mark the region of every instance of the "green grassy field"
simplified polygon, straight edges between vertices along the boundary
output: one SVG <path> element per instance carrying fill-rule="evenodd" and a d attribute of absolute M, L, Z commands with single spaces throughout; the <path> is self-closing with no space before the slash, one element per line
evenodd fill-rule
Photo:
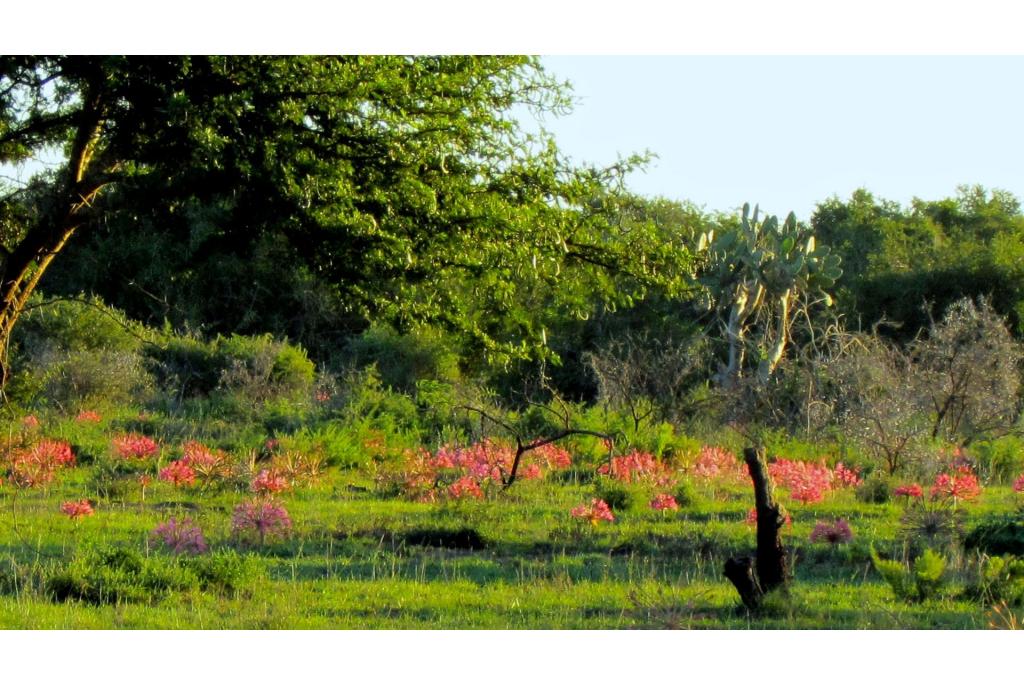
<path fill-rule="evenodd" d="M 808 505 L 786 502 L 793 519 L 783 536 L 793 558 L 794 577 L 788 594 L 772 597 L 763 611 L 750 616 L 721 572 L 726 557 L 753 549 L 754 527 L 745 521 L 753 499 L 745 486 L 706 484 L 696 487 L 694 501 L 676 511 L 653 511 L 639 489 L 631 506 L 617 512 L 615 522 L 593 525 L 572 519 L 570 509 L 594 497 L 594 484 L 552 479 L 520 482 L 481 501 L 415 502 L 379 494 L 369 476 L 359 469 L 328 468 L 316 484 L 279 495 L 294 524 L 289 536 L 260 545 L 236 539 L 231 530 L 231 511 L 248 493 L 236 487 L 176 489 L 155 479 L 143 498 L 140 488 L 107 498 L 95 496 L 97 463 L 65 470 L 48 489 L 16 489 L 8 482 L 0 491 L 0 625 L 6 628 L 156 628 L 164 629 L 279 628 L 526 628 L 530 629 L 707 628 L 984 628 L 1002 621 L 989 604 L 968 592 L 975 560 L 954 542 L 941 548 L 949 562 L 942 591 L 924 602 L 899 601 L 871 566 L 870 545 L 886 556 L 900 558 L 919 546 L 903 522 L 904 508 L 900 503 L 869 504 L 858 501 L 850 489 L 833 491 L 821 502 Z M 150 536 L 156 526 L 171 517 L 190 517 L 204 531 L 212 559 L 228 559 L 234 574 L 227 583 L 198 581 L 191 559 L 169 555 Z M 114 569 L 104 582 L 125 584 L 133 590 L 95 600 L 55 597 L 52 577 L 71 568 L 86 574 L 113 548 L 128 550 L 141 566 L 128 576 Z M 1020 497 L 1007 487 L 988 487 L 977 502 L 960 506 L 964 531 L 986 514 L 1015 508 Z M 847 544 L 810 543 L 809 536 L 816 522 L 847 518 L 856 536 Z M 74 521 L 59 513 L 62 501 L 94 497 L 96 514 Z"/>

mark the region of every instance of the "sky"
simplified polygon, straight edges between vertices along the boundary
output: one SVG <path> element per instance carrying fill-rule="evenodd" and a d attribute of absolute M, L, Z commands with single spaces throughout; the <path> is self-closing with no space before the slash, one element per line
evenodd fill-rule
<path fill-rule="evenodd" d="M 1024 57 L 736 56 L 547 56 L 541 60 L 549 72 L 572 83 L 578 105 L 570 115 L 540 122 L 555 137 L 563 151 L 575 160 L 608 165 L 621 156 L 646 150 L 658 155 L 645 172 L 630 177 L 629 186 L 641 194 L 690 201 L 710 211 L 733 211 L 747 201 L 781 217 L 793 210 L 801 220 L 809 219 L 816 204 L 834 195 L 846 200 L 856 188 L 866 188 L 876 196 L 906 205 L 915 197 L 932 200 L 953 196 L 961 183 L 1002 189 L 1024 199 L 1024 96 L 1020 84 Z"/>

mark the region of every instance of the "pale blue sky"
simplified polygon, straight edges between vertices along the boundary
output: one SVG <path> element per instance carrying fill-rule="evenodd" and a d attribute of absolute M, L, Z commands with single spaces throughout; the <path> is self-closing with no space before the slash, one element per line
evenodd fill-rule
<path fill-rule="evenodd" d="M 641 193 L 691 201 L 710 210 L 731 210 L 748 201 L 778 215 L 794 210 L 800 219 L 808 219 L 817 203 L 835 194 L 847 199 L 853 190 L 864 186 L 877 196 L 907 204 L 914 196 L 934 200 L 953 195 L 959 183 L 1005 189 L 1024 199 L 1024 99 L 1021 88 L 1024 57 L 689 57 L 649 56 L 581 57 L 555 56 L 542 59 L 549 72 L 572 82 L 579 103 L 572 115 L 543 121 L 565 152 L 578 161 L 613 163 L 619 156 L 648 149 L 659 156 L 646 173 L 633 175 L 629 186 Z"/>

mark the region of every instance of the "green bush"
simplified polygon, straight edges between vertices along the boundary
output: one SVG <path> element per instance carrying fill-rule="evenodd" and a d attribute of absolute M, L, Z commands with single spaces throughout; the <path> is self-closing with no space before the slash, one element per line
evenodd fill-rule
<path fill-rule="evenodd" d="M 13 333 L 11 363 L 14 372 L 7 390 L 13 399 L 26 404 L 54 405 L 66 408 L 88 404 L 92 406 L 108 406 L 148 398 L 153 386 L 153 378 L 145 367 L 141 350 L 146 341 L 156 337 L 153 332 L 126 318 L 122 312 L 104 305 L 98 298 L 67 301 L 45 301 L 34 297 L 29 309 L 21 318 Z"/>
<path fill-rule="evenodd" d="M 234 550 L 224 550 L 205 555 L 184 558 L 183 562 L 197 578 L 201 589 L 214 591 L 221 595 L 232 597 L 242 594 L 248 594 L 256 583 L 265 575 L 265 568 L 259 558 L 251 555 L 243 555 Z"/>
<path fill-rule="evenodd" d="M 172 593 L 198 588 L 198 580 L 194 574 L 174 558 L 158 556 L 145 558 L 133 550 L 122 548 L 103 548 L 80 551 L 67 563 L 56 566 L 45 576 L 44 587 L 46 594 L 56 601 L 75 600 L 97 605 L 127 602 L 155 602 Z"/>
<path fill-rule="evenodd" d="M 600 478 L 595 481 L 595 492 L 594 497 L 604 501 L 613 511 L 622 512 L 632 508 L 636 501 L 635 494 L 628 486 L 608 478 Z"/>
<path fill-rule="evenodd" d="M 193 336 L 167 336 L 162 345 L 150 345 L 145 350 L 151 368 L 163 386 L 182 398 L 211 396 L 217 394 L 226 400 L 236 399 L 244 403 L 258 404 L 274 398 L 293 397 L 311 392 L 316 369 L 302 348 L 274 339 L 268 334 L 260 336 L 233 335 L 204 341 Z"/>
<path fill-rule="evenodd" d="M 906 601 L 923 601 L 935 596 L 942 587 L 947 562 L 945 558 L 930 549 L 926 549 L 915 561 L 911 569 L 897 561 L 881 559 L 873 547 L 870 548 L 870 555 L 875 569 L 891 587 L 897 598 Z"/>
<path fill-rule="evenodd" d="M 438 333 L 427 329 L 402 335 L 387 327 L 373 326 L 361 335 L 351 340 L 346 350 L 349 363 L 356 368 L 376 367 L 383 385 L 397 391 L 411 394 L 420 380 L 433 380 L 445 382 L 454 382 L 460 377 L 458 352 Z"/>
<path fill-rule="evenodd" d="M 874 471 L 856 488 L 855 495 L 858 501 L 866 503 L 877 504 L 883 504 L 889 501 L 892 497 L 893 485 L 892 480 L 881 471 Z"/>
<path fill-rule="evenodd" d="M 1007 436 L 989 441 L 980 441 L 972 444 L 971 453 L 976 459 L 979 473 L 986 482 L 993 484 L 1005 484 L 1012 483 L 1017 476 L 1024 472 L 1024 440 L 1017 436 Z"/>
<path fill-rule="evenodd" d="M 989 605 L 1005 602 L 1009 604 L 1024 604 L 1024 559 L 1009 555 L 1003 556 L 983 556 L 979 559 L 974 581 L 967 588 L 967 595 Z"/>
<path fill-rule="evenodd" d="M 964 548 L 970 550 L 976 550 L 991 555 L 1004 555 L 1009 554 L 1024 558 L 1024 509 L 1016 512 L 1007 514 L 994 514 L 986 517 L 968 532 L 964 539 Z"/>

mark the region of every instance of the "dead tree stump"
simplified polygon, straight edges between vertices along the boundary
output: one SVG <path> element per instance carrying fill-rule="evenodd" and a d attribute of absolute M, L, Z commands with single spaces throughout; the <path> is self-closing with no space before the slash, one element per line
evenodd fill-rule
<path fill-rule="evenodd" d="M 764 595 L 787 583 L 785 555 L 780 533 L 785 521 L 785 514 L 775 498 L 774 489 L 768 473 L 766 456 L 764 449 L 745 448 L 744 458 L 753 482 L 757 518 L 756 539 L 757 545 L 755 557 L 744 556 L 730 558 L 725 562 L 724 574 L 735 586 L 745 606 L 752 611 L 758 608 Z"/>

